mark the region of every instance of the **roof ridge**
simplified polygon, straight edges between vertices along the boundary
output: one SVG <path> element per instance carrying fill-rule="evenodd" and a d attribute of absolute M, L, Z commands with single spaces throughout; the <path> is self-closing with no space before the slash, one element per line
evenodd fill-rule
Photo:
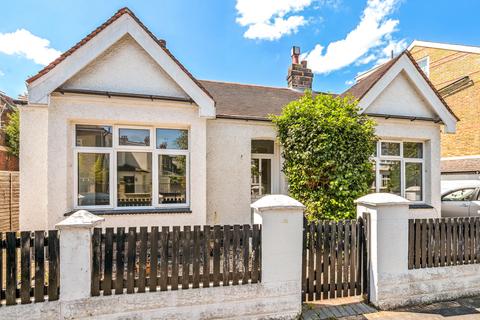
<path fill-rule="evenodd" d="M 302 94 L 304 93 L 303 91 L 299 91 L 292 88 L 286 87 L 271 86 L 258 84 L 241 83 L 237 82 L 230 81 L 216 80 L 199 79 L 200 82 L 208 82 L 212 83 L 229 84 L 243 86 L 255 87 L 262 88 L 273 89 L 290 91 L 290 92 Z M 332 94 L 326 92 L 320 91 L 316 91 L 312 90 L 313 93 L 315 93 Z"/>

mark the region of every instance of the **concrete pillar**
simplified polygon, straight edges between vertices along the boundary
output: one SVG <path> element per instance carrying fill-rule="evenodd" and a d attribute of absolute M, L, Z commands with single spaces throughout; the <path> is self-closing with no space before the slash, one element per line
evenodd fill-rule
<path fill-rule="evenodd" d="M 60 300 L 65 301 L 69 301 L 86 298 L 90 297 L 91 285 L 92 255 L 92 248 L 91 241 L 93 228 L 105 219 L 97 216 L 96 216 L 85 210 L 80 210 L 70 216 L 56 225 L 56 228 L 60 230 Z"/>
<path fill-rule="evenodd" d="M 363 217 L 365 212 L 370 214 L 369 236 L 370 235 L 368 246 L 369 252 L 369 273 L 370 281 L 369 299 L 372 304 L 381 308 L 386 297 L 385 288 L 390 287 L 393 280 L 399 278 L 408 271 L 408 230 L 409 208 L 410 201 L 396 195 L 384 193 L 375 193 L 367 195 L 356 200 L 357 206 L 357 217 Z"/>
<path fill-rule="evenodd" d="M 263 284 L 292 281 L 298 283 L 299 288 L 298 297 L 301 298 L 301 273 L 302 249 L 303 217 L 304 205 L 297 201 L 285 195 L 268 195 L 254 202 L 251 206 L 254 210 L 254 222 L 262 224 L 262 269 L 261 280 Z"/>

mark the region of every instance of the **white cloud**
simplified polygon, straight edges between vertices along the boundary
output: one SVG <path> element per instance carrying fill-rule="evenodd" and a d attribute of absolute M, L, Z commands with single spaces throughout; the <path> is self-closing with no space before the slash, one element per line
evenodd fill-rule
<path fill-rule="evenodd" d="M 391 34 L 395 31 L 399 21 L 387 18 L 391 14 L 399 0 L 368 0 L 360 21 L 354 30 L 350 31 L 344 39 L 330 43 L 326 48 L 320 44 L 316 45 L 313 50 L 305 54 L 303 58 L 308 60 L 309 65 L 315 73 L 326 73 L 343 68 L 355 62 L 363 56 L 364 60 L 370 62 L 375 60 L 367 55 L 372 49 L 377 48 L 385 44 L 385 40 L 391 39 Z"/>
<path fill-rule="evenodd" d="M 0 72 L 0 77 L 4 76 L 5 74 L 1 69 Z"/>
<path fill-rule="evenodd" d="M 0 33 L 0 52 L 10 55 L 21 55 L 41 65 L 47 65 L 60 55 L 62 52 L 50 47 L 50 41 L 34 35 L 29 31 L 24 29 L 19 29 L 11 33 Z"/>
<path fill-rule="evenodd" d="M 400 53 L 407 48 L 407 41 L 404 39 L 402 39 L 398 41 L 394 40 L 389 40 L 388 44 L 381 51 L 378 55 L 377 58 L 376 65 L 379 65 L 384 63 L 391 59 L 392 53 L 395 56 Z"/>
<path fill-rule="evenodd" d="M 307 20 L 301 15 L 292 15 L 292 13 L 299 12 L 311 5 L 314 0 L 237 0 L 236 8 L 238 15 L 236 22 L 243 26 L 247 27 L 244 37 L 252 39 L 276 40 L 285 35 L 296 33 L 299 27 L 307 24 Z"/>

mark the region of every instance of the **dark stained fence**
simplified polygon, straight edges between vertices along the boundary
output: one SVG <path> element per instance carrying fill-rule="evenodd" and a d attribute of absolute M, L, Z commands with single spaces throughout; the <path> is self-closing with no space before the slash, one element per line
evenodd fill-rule
<path fill-rule="evenodd" d="M 464 218 L 448 218 L 426 219 L 413 219 L 409 220 L 408 231 L 408 269 L 414 269 L 449 266 L 467 264 L 480 263 L 480 217 L 468 217 Z"/>
<path fill-rule="evenodd" d="M 49 230 L 48 232 L 42 231 L 28 232 L 30 231 L 0 233 L 0 305 L 28 304 L 34 302 L 43 302 L 46 298 L 50 301 L 58 300 L 59 296 L 59 239 L 57 230 Z"/>
<path fill-rule="evenodd" d="M 19 229 L 19 172 L 4 171 L 0 171 L 0 232 L 15 231 Z"/>
<path fill-rule="evenodd" d="M 94 229 L 92 241 L 93 249 L 92 296 L 131 293 L 136 293 L 209 287 L 256 283 L 260 281 L 261 259 L 261 225 L 210 226 L 172 227 L 152 227 L 149 231 L 147 227 L 135 228 L 118 228 Z"/>
<path fill-rule="evenodd" d="M 330 221 L 322 221 L 307 223 L 305 219 L 303 239 L 302 284 L 302 301 L 311 301 L 360 295 L 367 293 L 368 274 L 367 269 L 367 236 L 366 219 L 359 218 L 358 220 Z"/>

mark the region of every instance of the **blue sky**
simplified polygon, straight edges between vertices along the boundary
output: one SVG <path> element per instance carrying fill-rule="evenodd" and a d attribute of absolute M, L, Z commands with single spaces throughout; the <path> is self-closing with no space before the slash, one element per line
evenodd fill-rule
<path fill-rule="evenodd" d="M 356 74 L 388 59 L 391 50 L 400 51 L 414 39 L 470 45 L 480 45 L 478 17 L 480 10 L 480 1 L 468 0 L 447 1 L 441 0 L 271 0 L 175 0 L 149 1 L 145 0 L 115 1 L 16 0 L 2 2 L 2 11 L 8 13 L 0 18 L 0 90 L 14 97 L 26 90 L 24 80 L 37 72 L 58 54 L 68 49 L 115 13 L 121 7 L 128 6 L 156 36 L 167 41 L 167 46 L 186 67 L 199 79 L 218 80 L 286 87 L 286 74 L 290 61 L 290 49 L 292 45 L 300 46 L 315 74 L 314 90 L 340 92 L 349 87 Z"/>

